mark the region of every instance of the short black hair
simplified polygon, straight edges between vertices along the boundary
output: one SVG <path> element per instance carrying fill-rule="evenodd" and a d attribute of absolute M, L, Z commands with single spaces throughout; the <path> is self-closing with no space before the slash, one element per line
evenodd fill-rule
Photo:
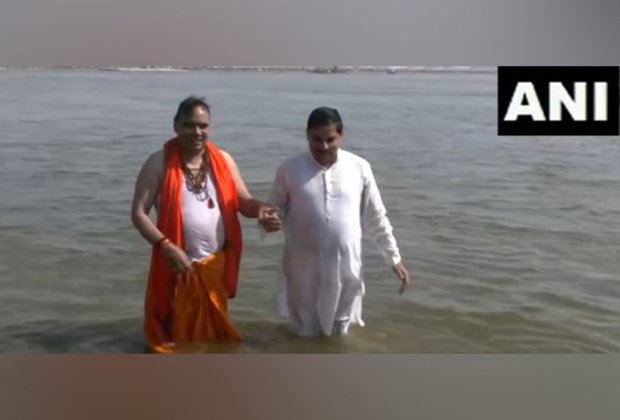
<path fill-rule="evenodd" d="M 307 131 L 308 131 L 316 127 L 321 127 L 333 124 L 335 124 L 338 134 L 342 134 L 343 130 L 343 124 L 342 119 L 339 113 L 336 109 L 328 107 L 320 107 L 313 110 L 310 115 L 307 122 Z"/>
<path fill-rule="evenodd" d="M 202 107 L 206 109 L 209 114 L 211 113 L 209 105 L 204 97 L 189 96 L 180 103 L 177 111 L 174 118 L 174 122 L 177 123 L 184 117 L 190 116 L 196 107 Z"/>

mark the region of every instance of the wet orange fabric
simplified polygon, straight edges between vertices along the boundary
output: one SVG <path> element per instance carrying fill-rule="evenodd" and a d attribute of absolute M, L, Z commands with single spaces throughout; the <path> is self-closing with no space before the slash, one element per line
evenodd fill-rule
<path fill-rule="evenodd" d="M 225 230 L 225 244 L 222 257 L 223 272 L 220 277 L 209 281 L 221 281 L 225 292 L 224 297 L 232 298 L 236 295 L 239 273 L 239 266 L 242 249 L 241 229 L 238 218 L 238 195 L 232 174 L 223 155 L 212 143 L 208 142 L 206 147 L 217 192 Z M 174 328 L 180 323 L 172 318 L 173 312 L 184 312 L 183 308 L 175 307 L 179 302 L 175 298 L 177 282 L 161 249 L 153 248 L 145 304 L 145 335 L 150 348 L 156 349 L 167 343 L 173 343 L 175 335 Z M 169 140 L 164 146 L 166 169 L 161 191 L 157 227 L 164 235 L 177 246 L 184 248 L 182 206 L 183 171 L 177 138 Z"/>
<path fill-rule="evenodd" d="M 170 342 L 152 346 L 151 350 L 158 353 L 178 353 L 190 352 L 194 349 L 200 349 L 199 343 L 234 343 L 242 340 L 240 333 L 235 329 L 228 317 L 227 304 L 227 293 L 223 279 L 225 267 L 225 255 L 222 251 L 199 262 L 193 262 L 193 273 L 185 280 L 176 283 L 170 315 Z"/>
<path fill-rule="evenodd" d="M 172 340 L 177 343 L 208 342 L 225 342 L 241 340 L 241 336 L 232 325 L 228 318 L 227 311 L 227 294 L 223 280 L 225 264 L 224 252 L 220 252 L 204 260 L 193 264 L 194 272 L 187 281 L 179 282 L 176 288 L 172 314 Z"/>

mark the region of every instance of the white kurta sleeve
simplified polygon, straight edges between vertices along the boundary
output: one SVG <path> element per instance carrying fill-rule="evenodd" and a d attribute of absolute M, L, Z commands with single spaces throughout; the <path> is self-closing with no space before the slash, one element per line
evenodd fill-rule
<path fill-rule="evenodd" d="M 386 214 L 387 213 L 383 202 L 371 168 L 369 164 L 365 164 L 363 172 L 364 183 L 361 207 L 361 215 L 362 225 L 365 233 L 369 234 L 377 246 L 387 264 L 394 266 L 400 262 L 401 258 L 396 240 L 393 234 L 393 228 Z"/>
<path fill-rule="evenodd" d="M 279 214 L 283 221 L 285 219 L 288 212 L 288 189 L 286 179 L 286 175 L 285 171 L 283 167 L 279 167 L 276 172 L 276 175 L 273 183 L 271 192 L 268 201 L 271 205 L 275 206 L 278 210 Z"/>

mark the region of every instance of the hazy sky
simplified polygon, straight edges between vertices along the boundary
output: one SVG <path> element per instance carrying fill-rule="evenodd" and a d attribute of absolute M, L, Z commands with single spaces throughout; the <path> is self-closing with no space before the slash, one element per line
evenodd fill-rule
<path fill-rule="evenodd" d="M 617 42 L 620 37 L 616 18 L 620 13 L 620 6 L 611 1 L 592 0 L 583 8 L 577 0 L 422 0 L 322 0 L 306 1 L 282 0 L 0 0 L 0 66 L 25 65 L 401 65 L 618 64 Z"/>

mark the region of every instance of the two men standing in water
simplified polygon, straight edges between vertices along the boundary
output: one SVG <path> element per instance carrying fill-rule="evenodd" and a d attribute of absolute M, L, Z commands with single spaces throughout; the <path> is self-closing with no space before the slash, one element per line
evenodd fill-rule
<path fill-rule="evenodd" d="M 191 97 L 181 102 L 174 120 L 175 136 L 146 161 L 137 179 L 132 208 L 132 221 L 137 230 L 153 246 L 145 306 L 145 334 L 150 350 L 157 352 L 173 352 L 181 346 L 209 342 L 234 342 L 242 339 L 228 318 L 227 301 L 236 294 L 243 243 L 238 214 L 256 219 L 265 231 L 274 232 L 284 228 L 285 242 L 279 298 L 280 315 L 290 317 L 295 332 L 302 336 L 346 334 L 351 324 L 362 324 L 361 309 L 364 286 L 361 269 L 361 231 L 369 232 L 377 246 L 402 283 L 401 294 L 409 282 L 409 274 L 403 263 L 370 166 L 366 160 L 342 149 L 343 123 L 337 109 L 319 108 L 311 112 L 306 129 L 309 150 L 285 161 L 277 170 L 268 204 L 252 198 L 232 156 L 215 146 L 211 140 L 211 115 L 209 105 L 200 98 Z M 157 211 L 157 224 L 148 217 L 153 206 Z"/>

